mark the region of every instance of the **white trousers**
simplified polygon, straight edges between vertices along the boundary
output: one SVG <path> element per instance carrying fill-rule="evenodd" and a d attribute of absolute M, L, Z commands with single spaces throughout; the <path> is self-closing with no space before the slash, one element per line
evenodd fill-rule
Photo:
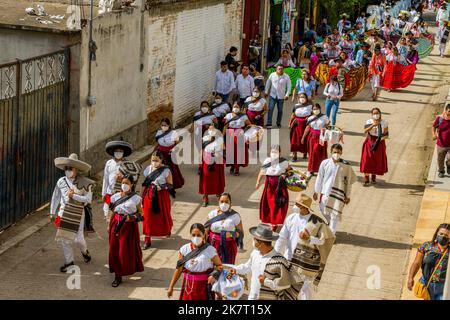
<path fill-rule="evenodd" d="M 446 43 L 440 43 L 439 46 L 440 55 L 444 55 L 446 50 Z"/>
<path fill-rule="evenodd" d="M 312 279 L 305 277 L 305 279 L 302 288 L 299 293 L 298 300 L 313 300 L 313 296 L 314 292 L 313 288 Z"/>
<path fill-rule="evenodd" d="M 84 236 L 84 213 L 83 213 L 78 231 L 75 240 L 73 241 L 62 239 L 59 240 L 61 244 L 63 251 L 66 265 L 67 264 L 73 262 L 74 262 L 74 256 L 73 245 L 76 245 L 80 249 L 82 253 L 86 253 L 87 249 L 87 245 Z"/>
<path fill-rule="evenodd" d="M 327 220 L 330 228 L 334 234 L 336 233 L 337 229 L 338 222 L 341 220 L 341 216 L 337 214 L 331 213 L 333 214 L 329 214 L 325 211 L 325 207 L 328 200 L 328 196 L 323 195 L 321 200 L 319 204 L 319 208 L 321 212 Z"/>
<path fill-rule="evenodd" d="M 371 80 L 371 86 L 373 91 L 375 91 L 380 85 L 380 76 L 378 75 L 373 74 Z"/>

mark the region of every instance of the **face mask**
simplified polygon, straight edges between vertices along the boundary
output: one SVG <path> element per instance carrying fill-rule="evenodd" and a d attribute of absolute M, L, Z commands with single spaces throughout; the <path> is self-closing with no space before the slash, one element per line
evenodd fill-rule
<path fill-rule="evenodd" d="M 333 153 L 332 156 L 333 160 L 337 161 L 340 160 L 341 155 L 338 153 Z"/>
<path fill-rule="evenodd" d="M 220 99 L 215 99 L 215 103 L 217 104 L 221 104 L 222 102 L 222 100 Z"/>
<path fill-rule="evenodd" d="M 307 99 L 305 98 L 300 98 L 299 100 L 301 104 L 305 104 L 307 101 Z"/>
<path fill-rule="evenodd" d="M 70 177 L 71 179 L 73 175 L 73 171 L 71 170 L 65 170 L 65 173 L 66 177 L 70 179 Z"/>
<path fill-rule="evenodd" d="M 127 192 L 130 191 L 131 188 L 130 187 L 128 184 L 123 184 L 122 183 L 121 188 L 123 192 Z"/>
<path fill-rule="evenodd" d="M 157 161 L 151 161 L 151 165 L 155 168 L 159 167 L 160 163 Z"/>
<path fill-rule="evenodd" d="M 279 158 L 279 153 L 275 152 L 271 152 L 270 156 L 272 160 L 275 160 Z"/>
<path fill-rule="evenodd" d="M 202 107 L 201 109 L 202 113 L 207 113 L 209 109 L 206 107 Z"/>
<path fill-rule="evenodd" d="M 313 109 L 313 114 L 315 115 L 319 115 L 320 114 L 320 110 L 315 109 L 314 111 Z"/>
<path fill-rule="evenodd" d="M 203 242 L 203 238 L 199 236 L 195 236 L 191 238 L 191 242 L 196 246 L 200 246 Z"/>
<path fill-rule="evenodd" d="M 114 152 L 114 157 L 117 159 L 121 159 L 123 158 L 123 154 L 125 153 L 121 152 Z"/>
<path fill-rule="evenodd" d="M 448 237 L 443 235 L 438 235 L 436 239 L 438 243 L 442 246 L 446 246 L 449 242 L 449 238 Z"/>
<path fill-rule="evenodd" d="M 228 203 L 220 203 L 219 206 L 221 211 L 223 212 L 227 212 L 229 210 L 230 206 Z"/>
<path fill-rule="evenodd" d="M 372 118 L 376 120 L 380 119 L 380 114 L 375 114 L 371 117 L 374 117 Z"/>
<path fill-rule="evenodd" d="M 164 132 L 165 132 L 170 128 L 167 126 L 161 126 L 161 130 Z"/>
<path fill-rule="evenodd" d="M 294 205 L 292 209 L 293 213 L 295 214 L 299 214 L 300 212 L 300 208 L 296 205 Z"/>
<path fill-rule="evenodd" d="M 211 136 L 215 136 L 216 132 L 216 130 L 214 129 L 210 130 L 208 130 L 209 135 Z"/>
<path fill-rule="evenodd" d="M 258 98 L 260 95 L 260 93 L 258 92 L 253 92 L 252 95 L 253 97 Z"/>
<path fill-rule="evenodd" d="M 239 113 L 240 111 L 240 109 L 238 108 L 233 108 L 233 112 L 235 113 Z"/>

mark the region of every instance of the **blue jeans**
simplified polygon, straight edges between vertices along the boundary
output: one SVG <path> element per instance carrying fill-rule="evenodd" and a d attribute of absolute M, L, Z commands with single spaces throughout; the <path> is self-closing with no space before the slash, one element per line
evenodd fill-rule
<path fill-rule="evenodd" d="M 267 125 L 272 125 L 272 120 L 273 112 L 275 107 L 275 103 L 277 106 L 277 125 L 281 125 L 282 117 L 283 115 L 283 111 L 284 99 L 276 99 L 270 96 L 269 99 L 269 108 L 268 112 Z"/>
<path fill-rule="evenodd" d="M 445 283 L 437 282 L 431 282 L 428 288 L 428 291 L 430 295 L 430 299 L 433 300 L 443 300 L 444 284 Z M 421 283 L 425 285 L 427 284 L 427 283 L 423 277 L 421 277 L 420 280 Z"/>
<path fill-rule="evenodd" d="M 331 126 L 332 124 L 333 128 L 336 122 L 337 113 L 339 108 L 340 100 L 336 100 L 336 101 L 327 98 L 325 102 L 325 106 L 326 112 L 327 117 L 330 118 L 331 111 L 333 110 L 331 121 Z"/>

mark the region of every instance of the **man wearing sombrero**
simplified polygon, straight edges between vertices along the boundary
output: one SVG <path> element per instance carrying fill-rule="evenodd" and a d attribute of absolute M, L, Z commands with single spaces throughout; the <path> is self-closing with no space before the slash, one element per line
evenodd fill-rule
<path fill-rule="evenodd" d="M 273 248 L 272 242 L 277 240 L 279 235 L 273 231 L 271 225 L 261 223 L 256 227 L 252 227 L 249 231 L 254 239 L 253 243 L 254 249 L 249 259 L 246 263 L 235 266 L 230 270 L 232 274 L 236 273 L 242 275 L 252 273 L 251 280 L 251 286 L 248 300 L 296 300 L 299 293 L 299 287 L 296 283 L 291 270 L 291 264 Z"/>
<path fill-rule="evenodd" d="M 293 209 L 293 213 L 287 217 L 281 230 L 277 241 L 275 245 L 275 251 L 282 253 L 284 248 L 284 257 L 291 262 L 295 279 L 301 289 L 299 299 L 310 300 L 312 293 L 312 284 L 316 288 L 321 278 L 327 258 L 335 241 L 335 237 L 331 230 L 326 223 L 326 219 L 319 213 L 314 212 L 311 208 L 313 199 L 304 194 L 299 194 L 296 199 Z"/>
<path fill-rule="evenodd" d="M 78 159 L 77 154 L 72 154 L 68 157 L 59 157 L 54 160 L 55 166 L 60 169 L 65 171 L 65 176 L 58 180 L 52 196 L 50 211 L 50 219 L 55 222 L 58 228 L 56 236 L 56 240 L 62 245 L 65 259 L 65 263 L 60 269 L 61 272 L 66 272 L 68 267 L 74 265 L 74 259 L 73 244 L 76 244 L 80 249 L 85 263 L 90 262 L 91 258 L 86 242 L 84 238 L 85 206 L 92 202 L 92 190 L 94 185 L 93 181 L 82 176 L 83 173 L 88 173 L 91 168 L 90 165 Z"/>

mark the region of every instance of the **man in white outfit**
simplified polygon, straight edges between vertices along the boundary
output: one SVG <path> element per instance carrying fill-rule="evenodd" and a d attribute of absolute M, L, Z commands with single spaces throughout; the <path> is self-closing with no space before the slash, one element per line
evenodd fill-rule
<path fill-rule="evenodd" d="M 58 227 L 56 239 L 61 245 L 63 249 L 65 259 L 65 263 L 60 269 L 61 272 L 66 272 L 69 267 L 74 265 L 74 259 L 73 244 L 77 245 L 80 249 L 85 263 L 90 262 L 91 258 L 84 236 L 84 207 L 92 202 L 92 190 L 95 182 L 80 175 L 80 173 L 87 173 L 92 167 L 88 164 L 79 160 L 77 154 L 72 154 L 68 157 L 55 158 L 55 166 L 65 171 L 65 176 L 58 180 L 52 196 L 50 211 L 50 218 Z"/>

